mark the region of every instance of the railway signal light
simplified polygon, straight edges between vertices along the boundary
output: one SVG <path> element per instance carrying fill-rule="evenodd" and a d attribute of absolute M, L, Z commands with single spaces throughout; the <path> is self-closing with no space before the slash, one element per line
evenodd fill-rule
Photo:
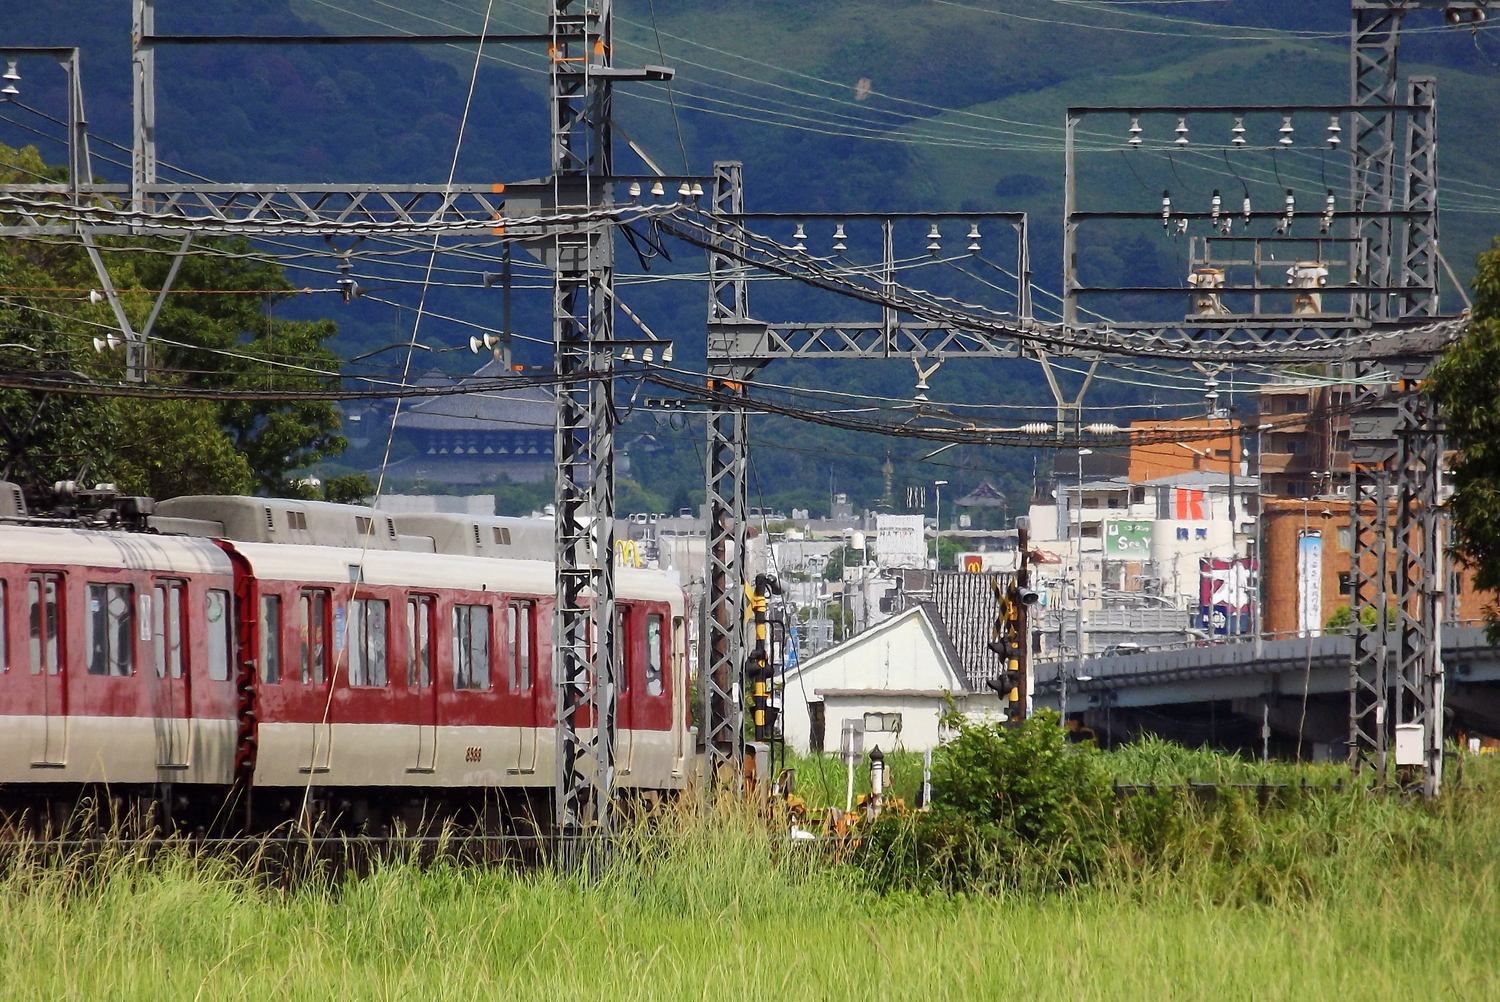
<path fill-rule="evenodd" d="M 992 640 L 986 646 L 1004 662 L 1000 674 L 986 683 L 1006 702 L 1006 719 L 1018 722 L 1025 717 L 1025 677 L 1026 609 L 1040 600 L 1040 594 L 1013 581 L 1002 591 L 997 581 L 991 586 L 997 601 L 997 608 Z"/>
<path fill-rule="evenodd" d="M 779 712 L 773 701 L 774 678 L 777 673 L 768 639 L 772 618 L 769 612 L 769 596 L 782 594 L 781 584 L 774 575 L 760 574 L 747 590 L 748 610 L 754 621 L 754 645 L 746 661 L 745 668 L 755 740 L 764 741 L 773 739 Z"/>

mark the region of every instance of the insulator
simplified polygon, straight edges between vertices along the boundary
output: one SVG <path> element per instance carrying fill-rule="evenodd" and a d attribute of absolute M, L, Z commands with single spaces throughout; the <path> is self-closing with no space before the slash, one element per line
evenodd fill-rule
<path fill-rule="evenodd" d="M 1033 422 L 1022 425 L 1020 430 L 1023 434 L 1032 435 L 1045 435 L 1052 431 L 1053 426 L 1044 422 Z"/>
<path fill-rule="evenodd" d="M 1330 121 L 1327 129 L 1328 133 L 1327 141 L 1329 145 L 1334 147 L 1338 146 L 1341 140 L 1340 134 L 1342 130 L 1339 122 L 1338 115 L 1335 113 L 1330 115 Z"/>
<path fill-rule="evenodd" d="M 635 356 L 633 347 L 626 347 L 621 350 L 619 355 L 620 359 L 627 361 L 635 361 Z"/>
<path fill-rule="evenodd" d="M 1325 207 L 1321 229 L 1323 233 L 1328 233 L 1333 223 L 1336 210 L 1336 203 L 1334 194 L 1332 189 L 1328 189 L 1325 203 Z"/>
<path fill-rule="evenodd" d="M 1242 202 L 1242 213 L 1245 224 L 1248 228 L 1252 218 L 1252 210 L 1250 197 L 1246 194 Z"/>
<path fill-rule="evenodd" d="M 1233 218 L 1227 217 L 1222 221 L 1221 230 L 1224 236 L 1228 236 L 1232 234 L 1233 224 Z"/>
<path fill-rule="evenodd" d="M 691 194 L 694 199 L 701 198 L 704 194 L 704 190 L 700 182 L 694 182 L 691 189 Z"/>
<path fill-rule="evenodd" d="M 976 253 L 981 250 L 980 240 L 981 236 L 977 222 L 973 222 L 967 235 L 969 242 L 967 250 L 971 252 Z"/>
<path fill-rule="evenodd" d="M 1171 203 L 1169 190 L 1164 190 L 1162 200 L 1161 214 L 1164 228 L 1168 227 L 1171 217 Z"/>
<path fill-rule="evenodd" d="M 641 186 L 639 182 L 632 182 L 629 187 L 629 194 L 632 199 L 638 199 L 641 194 L 642 190 Z"/>
<path fill-rule="evenodd" d="M 1176 233 L 1179 235 L 1183 235 L 1187 233 L 1189 224 L 1188 218 L 1179 218 L 1176 223 Z"/>
<path fill-rule="evenodd" d="M 680 184 L 677 194 L 682 198 L 686 199 L 690 197 L 692 192 L 691 185 L 685 181 Z"/>
<path fill-rule="evenodd" d="M 842 252 L 847 249 L 846 239 L 845 224 L 838 223 L 835 230 L 834 237 L 835 242 L 833 248 L 836 251 Z"/>
<path fill-rule="evenodd" d="M 1285 210 L 1286 218 L 1289 222 L 1295 215 L 1295 195 L 1293 190 L 1289 188 L 1285 198 Z"/>
<path fill-rule="evenodd" d="M 1281 135 L 1279 141 L 1279 145 L 1288 146 L 1293 144 L 1292 134 L 1296 131 L 1291 123 L 1291 115 L 1284 115 L 1282 124 L 1278 131 Z"/>
<path fill-rule="evenodd" d="M 652 184 L 650 191 L 653 197 L 659 198 L 663 196 L 665 192 L 663 184 L 659 181 Z"/>
<path fill-rule="evenodd" d="M 1231 130 L 1232 136 L 1231 143 L 1234 145 L 1245 145 L 1246 142 L 1245 135 L 1246 130 L 1243 124 L 1243 116 L 1236 116 L 1234 125 Z"/>
<path fill-rule="evenodd" d="M 643 348 L 642 357 L 642 361 L 645 363 L 651 363 L 654 359 L 654 350 L 650 347 Z"/>
<path fill-rule="evenodd" d="M 478 354 L 482 343 L 480 338 L 476 336 L 471 336 L 469 340 L 469 346 L 471 353 Z"/>
<path fill-rule="evenodd" d="M 1219 223 L 1222 205 L 1222 201 L 1220 193 L 1218 189 L 1214 189 L 1212 193 L 1211 202 L 1211 218 L 1213 225 L 1217 228 Z"/>
<path fill-rule="evenodd" d="M 941 250 L 941 246 L 940 242 L 941 236 L 937 223 L 932 223 L 927 237 L 928 243 L 926 248 L 929 252 L 936 253 Z"/>
<path fill-rule="evenodd" d="M 793 238 L 795 242 L 792 249 L 796 251 L 802 251 L 806 250 L 806 246 L 805 242 L 806 238 L 805 227 L 803 223 L 799 222 L 796 227 Z"/>
<path fill-rule="evenodd" d="M 7 99 L 13 99 L 19 96 L 19 91 L 16 85 L 21 79 L 18 69 L 18 61 L 14 59 L 7 59 L 7 70 L 1 78 L 7 83 L 0 93 Z"/>
<path fill-rule="evenodd" d="M 1178 137 L 1174 141 L 1174 145 L 1184 146 L 1189 144 L 1188 136 L 1189 130 L 1185 123 L 1185 118 L 1179 117 L 1177 125 L 1174 130 Z"/>
<path fill-rule="evenodd" d="M 1085 427 L 1085 431 L 1098 435 L 1109 435 L 1117 433 L 1121 430 L 1116 424 L 1102 422 L 1100 423 L 1091 423 Z"/>
<path fill-rule="evenodd" d="M 669 341 L 661 352 L 661 361 L 665 364 L 669 364 L 673 361 L 674 355 L 673 344 Z"/>
<path fill-rule="evenodd" d="M 1128 131 L 1130 134 L 1129 145 L 1136 146 L 1140 146 L 1142 143 L 1141 135 L 1143 131 L 1140 125 L 1138 116 L 1131 116 L 1131 123 Z"/>

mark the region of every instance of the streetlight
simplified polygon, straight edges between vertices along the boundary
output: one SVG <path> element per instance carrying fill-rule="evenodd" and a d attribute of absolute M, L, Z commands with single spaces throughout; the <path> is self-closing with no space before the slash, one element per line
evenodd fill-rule
<path fill-rule="evenodd" d="M 938 480 L 934 482 L 936 490 L 935 522 L 934 562 L 933 567 L 934 571 L 940 569 L 941 517 L 941 487 L 949 483 L 945 480 Z"/>
<path fill-rule="evenodd" d="M 1082 677 L 1083 665 L 1083 616 L 1082 559 L 1083 457 L 1094 454 L 1091 449 L 1081 448 L 1077 449 L 1078 460 L 1078 520 L 1075 538 L 1075 600 L 1075 636 L 1076 676 Z M 1060 718 L 1065 725 L 1067 710 L 1067 680 L 1065 670 L 1060 670 Z"/>

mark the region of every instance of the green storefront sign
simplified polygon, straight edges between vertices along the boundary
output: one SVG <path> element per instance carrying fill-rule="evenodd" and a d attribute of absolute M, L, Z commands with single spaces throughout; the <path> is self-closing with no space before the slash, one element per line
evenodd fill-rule
<path fill-rule="evenodd" d="M 1151 521 L 1133 521 L 1118 520 L 1105 522 L 1105 554 L 1110 557 L 1141 560 L 1149 560 L 1152 526 Z"/>

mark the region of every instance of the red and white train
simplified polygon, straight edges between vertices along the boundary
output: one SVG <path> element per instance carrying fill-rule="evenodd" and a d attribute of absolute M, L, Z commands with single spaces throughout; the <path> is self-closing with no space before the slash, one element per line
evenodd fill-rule
<path fill-rule="evenodd" d="M 399 515 L 350 506 L 246 497 L 186 497 L 150 504 L 126 498 L 136 529 L 57 526 L 24 515 L 19 492 L 0 485 L 12 513 L 0 520 L 0 811 L 57 825 L 84 794 L 156 804 L 179 828 L 264 830 L 302 815 L 304 802 L 342 828 L 375 832 L 436 817 L 549 819 L 555 777 L 555 701 L 550 658 L 554 579 L 550 522 L 461 515 Z M 619 661 L 617 762 L 619 786 L 644 792 L 681 789 L 691 764 L 683 591 L 662 571 L 617 570 Z"/>

